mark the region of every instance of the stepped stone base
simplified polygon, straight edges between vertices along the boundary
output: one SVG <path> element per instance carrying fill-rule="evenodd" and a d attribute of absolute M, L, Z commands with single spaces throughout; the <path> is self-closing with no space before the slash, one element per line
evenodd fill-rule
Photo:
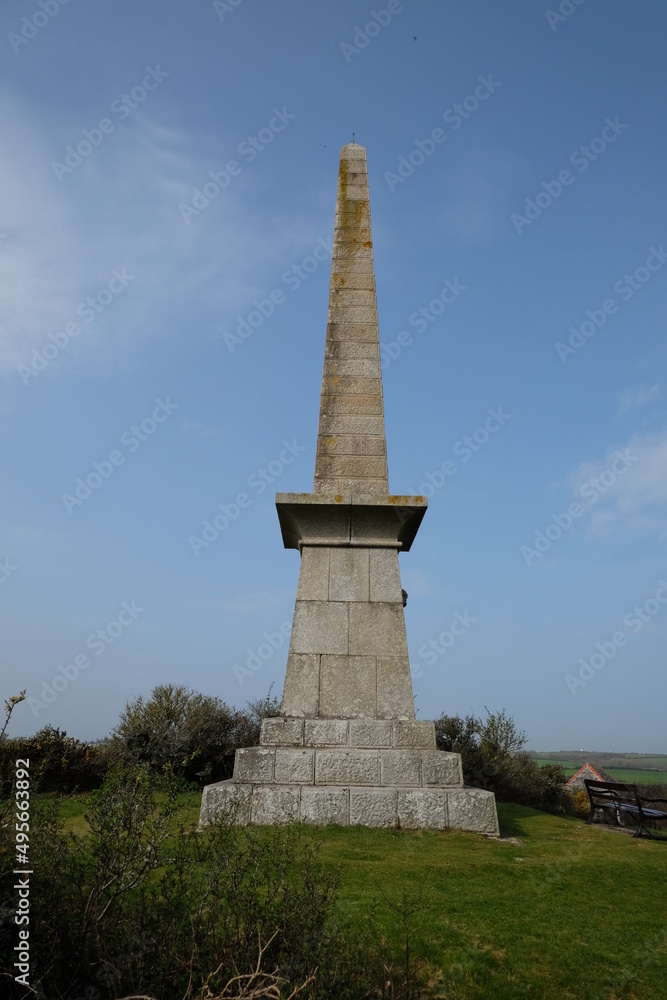
<path fill-rule="evenodd" d="M 458 829 L 493 835 L 499 834 L 494 794 L 483 790 L 463 787 L 460 755 L 436 750 L 434 723 L 415 721 L 360 719 L 307 719 L 283 717 L 263 720 L 259 747 L 241 749 L 236 753 L 233 779 L 204 787 L 199 827 L 205 826 L 221 813 L 231 814 L 238 825 L 301 822 L 312 824 L 364 825 L 368 827 Z"/>

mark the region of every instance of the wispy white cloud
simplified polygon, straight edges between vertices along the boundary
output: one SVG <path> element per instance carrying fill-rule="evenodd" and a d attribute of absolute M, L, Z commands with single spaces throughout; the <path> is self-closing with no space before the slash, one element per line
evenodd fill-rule
<path fill-rule="evenodd" d="M 654 385 L 649 387 L 643 386 L 637 389 L 627 389 L 619 396 L 618 414 L 622 415 L 631 410 L 642 406 L 660 397 L 661 393 L 660 386 Z"/>
<path fill-rule="evenodd" d="M 632 534 L 652 534 L 667 542 L 667 429 L 647 434 L 635 434 L 622 446 L 610 448 L 603 458 L 583 462 L 573 471 L 568 481 L 573 494 L 578 499 L 582 497 L 595 505 L 587 522 L 589 532 L 598 535 L 615 533 Z M 617 461 L 619 453 L 628 457 L 627 467 L 621 472 L 622 463 Z"/>
<path fill-rule="evenodd" d="M 18 364 L 30 364 L 32 348 L 42 348 L 49 334 L 76 320 L 77 305 L 106 285 L 114 268 L 125 268 L 136 277 L 124 292 L 49 364 L 48 375 L 121 359 L 126 347 L 179 335 L 211 337 L 221 332 L 224 323 L 265 290 L 264 281 L 276 281 L 282 262 L 289 262 L 313 240 L 313 220 L 284 219 L 280 205 L 264 213 L 256 212 L 257 188 L 267 177 L 255 164 L 248 164 L 240 176 L 187 226 L 178 210 L 180 202 L 191 202 L 194 187 L 201 187 L 225 160 L 194 136 L 160 125 L 136 110 L 128 126 L 121 125 L 72 172 L 58 180 L 51 166 L 54 158 L 62 160 L 65 154 L 45 134 L 41 123 L 26 103 L 7 95 L 0 99 L 0 128 L 4 137 L 0 153 L 0 233 L 0 295 L 3 315 L 0 331 L 0 375 L 15 374 Z M 67 121 L 58 132 L 76 138 L 78 125 Z M 255 209 L 247 210 L 251 196 Z"/>

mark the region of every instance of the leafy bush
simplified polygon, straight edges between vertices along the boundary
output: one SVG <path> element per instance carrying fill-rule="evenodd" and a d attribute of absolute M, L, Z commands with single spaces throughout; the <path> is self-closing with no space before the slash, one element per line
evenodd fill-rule
<path fill-rule="evenodd" d="M 464 717 L 442 715 L 435 723 L 438 749 L 460 753 L 465 784 L 492 790 L 499 800 L 551 811 L 573 811 L 571 798 L 564 789 L 566 774 L 560 765 L 540 765 L 523 750 L 526 740 L 525 733 L 517 729 L 514 721 L 505 710 L 493 714 L 487 709 L 486 719 L 470 715 Z"/>
<path fill-rule="evenodd" d="M 85 837 L 64 834 L 54 799 L 32 799 L 31 836 L 31 983 L 37 995 L 53 999 L 137 996 L 189 1000 L 215 1000 L 222 997 L 299 996 L 328 1000 L 356 1000 L 360 997 L 414 998 L 432 995 L 418 990 L 418 972 L 414 961 L 406 961 L 406 972 L 390 970 L 376 936 L 356 936 L 337 924 L 333 910 L 339 875 L 320 864 L 318 833 L 299 826 L 236 828 L 232 815 L 223 816 L 200 832 L 187 832 L 177 821 L 183 783 L 167 768 L 162 775 L 114 764 L 102 788 L 92 794 Z M 3 877 L 11 872 L 13 860 L 11 823 L 3 823 L 0 847 Z M 14 934 L 2 935 L 0 967 L 12 969 Z M 20 996 L 10 978 L 7 985 L 7 997 Z M 4 920 L 11 923 L 13 912 L 5 906 Z M 410 944 L 406 911 L 406 950 Z"/>
<path fill-rule="evenodd" d="M 110 756 L 129 762 L 146 765 L 151 770 L 159 771 L 168 765 L 174 773 L 201 785 L 231 777 L 236 748 L 258 744 L 261 718 L 269 714 L 277 714 L 277 703 L 270 697 L 251 703 L 245 712 L 232 709 L 218 698 L 195 692 L 182 685 L 158 685 L 147 700 L 140 696 L 127 704 L 109 745 Z"/>
<path fill-rule="evenodd" d="M 0 740 L 0 795 L 4 796 L 10 794 L 15 770 L 15 763 L 18 758 L 30 759 L 32 787 L 34 791 L 56 791 L 66 794 L 77 791 L 87 791 L 100 786 L 106 773 L 107 764 L 104 748 L 100 745 L 74 739 L 59 729 L 46 725 L 32 737 L 4 738 Z"/>

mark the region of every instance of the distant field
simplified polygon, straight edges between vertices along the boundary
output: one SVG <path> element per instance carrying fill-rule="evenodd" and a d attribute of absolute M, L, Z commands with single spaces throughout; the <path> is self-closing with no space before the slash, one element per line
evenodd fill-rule
<path fill-rule="evenodd" d="M 667 784 L 667 756 L 658 756 L 654 755 L 595 753 L 587 754 L 581 754 L 582 760 L 570 759 L 559 756 L 544 756 L 533 754 L 540 766 L 551 764 L 560 764 L 568 777 L 574 775 L 587 760 L 594 766 L 598 765 L 619 781 L 641 784 Z M 621 760 L 635 766 L 618 766 Z M 612 758 L 616 766 L 606 762 L 604 758 Z M 637 767 L 637 763 L 646 764 L 645 768 Z"/>

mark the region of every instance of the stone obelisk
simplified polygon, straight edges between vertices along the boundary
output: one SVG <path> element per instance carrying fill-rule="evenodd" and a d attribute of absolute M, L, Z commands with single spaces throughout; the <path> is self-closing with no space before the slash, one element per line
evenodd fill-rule
<path fill-rule="evenodd" d="M 301 564 L 280 716 L 263 721 L 259 747 L 237 750 L 233 779 L 205 787 L 200 821 L 204 824 L 220 809 L 233 806 L 237 822 L 267 824 L 295 821 L 348 825 L 455 828 L 498 834 L 495 800 L 491 792 L 463 787 L 460 756 L 436 750 L 434 723 L 415 720 L 398 555 L 409 550 L 428 505 L 425 497 L 389 494 L 366 151 L 353 142 L 341 149 L 324 365 L 313 493 L 276 495 L 276 504 L 285 547 L 299 549 Z"/>

